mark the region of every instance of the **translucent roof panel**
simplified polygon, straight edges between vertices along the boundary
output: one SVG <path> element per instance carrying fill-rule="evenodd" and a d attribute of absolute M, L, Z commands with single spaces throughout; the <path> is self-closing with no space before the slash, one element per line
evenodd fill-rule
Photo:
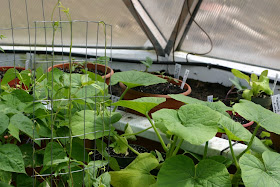
<path fill-rule="evenodd" d="M 279 35 L 280 31 L 280 24 L 279 13 L 280 1 L 278 0 L 265 1 L 261 0 L 232 1 L 210 0 L 203 0 L 195 19 L 198 23 L 210 36 L 213 42 L 213 50 L 207 55 L 219 58 L 232 60 L 250 64 L 278 69 L 280 69 L 279 63 L 280 53 L 280 39 Z M 210 42 L 203 31 L 195 24 L 193 23 L 180 49 L 181 50 L 194 53 L 202 53 L 207 52 L 210 48 Z"/>
<path fill-rule="evenodd" d="M 152 0 L 154 1 L 148 0 L 140 0 L 140 2 L 148 13 L 155 24 L 163 35 L 167 42 L 170 36 L 179 17 L 184 1 L 185 0 L 171 0 L 173 1 L 167 0 Z"/>
<path fill-rule="evenodd" d="M 152 46 L 148 39 L 122 0 L 104 0 L 100 1 L 96 0 L 82 0 L 78 1 L 73 0 L 61 1 L 64 7 L 69 8 L 73 20 L 98 21 L 103 21 L 108 24 L 112 25 L 113 35 L 113 47 L 120 47 L 124 48 L 129 47 L 139 48 L 152 47 Z M 24 1 L 20 0 L 15 0 L 11 1 L 5 1 L 1 2 L 0 11 L 0 34 L 4 34 L 6 38 L 0 41 L 0 43 L 11 44 L 14 42 L 16 44 L 28 44 L 29 41 L 28 26 L 30 27 L 31 41 L 34 40 L 34 21 L 50 21 L 52 11 L 57 1 L 58 0 L 28 0 Z M 54 21 L 66 20 L 65 14 L 57 9 L 54 14 Z M 79 37 L 83 37 L 84 32 L 79 32 L 78 29 L 73 31 L 73 37 L 79 40 Z M 12 35 L 11 27 L 15 28 Z M 81 42 L 80 45 L 84 45 Z"/>

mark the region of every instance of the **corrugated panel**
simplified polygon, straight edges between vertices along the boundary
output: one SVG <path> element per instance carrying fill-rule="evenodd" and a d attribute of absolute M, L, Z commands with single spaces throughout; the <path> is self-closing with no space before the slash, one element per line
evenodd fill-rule
<path fill-rule="evenodd" d="M 141 3 L 156 25 L 167 41 L 168 41 L 169 38 L 172 32 L 181 12 L 182 7 L 184 2 L 184 0 L 171 0 L 173 1 L 167 0 L 140 0 Z"/>
<path fill-rule="evenodd" d="M 239 1 L 233 0 L 229 1 L 217 0 L 203 0 L 203 1 L 195 19 L 204 29 L 210 36 L 214 44 L 213 49 L 208 55 L 214 57 L 232 60 L 255 65 L 280 69 L 279 58 L 280 60 L 280 39 L 279 35 L 280 31 L 280 17 L 279 13 L 280 9 L 280 0 L 274 0 L 267 1 L 259 0 L 245 0 Z M 207 52 L 210 48 L 210 42 L 204 33 L 193 23 L 180 49 L 181 50 L 194 53 L 202 53 Z"/>
<path fill-rule="evenodd" d="M 148 39 L 127 8 L 124 4 L 122 0 L 78 0 L 61 0 L 62 4 L 69 9 L 73 20 L 98 21 L 102 21 L 113 26 L 113 45 L 117 47 L 152 47 Z M 50 21 L 53 8 L 58 0 L 2 0 L 0 8 L 0 34 L 4 34 L 8 37 L 0 42 L 1 43 L 12 43 L 11 25 L 10 12 L 11 9 L 12 21 L 12 25 L 14 29 L 14 42 L 17 44 L 28 44 L 28 33 L 27 28 L 29 23 L 30 27 L 34 27 L 34 21 Z M 84 36 L 84 31 L 79 31 L 78 25 L 73 31 L 73 37 L 77 40 L 76 45 L 84 45 L 84 42 L 78 42 L 79 39 L 83 40 Z M 54 15 L 54 20 L 59 22 L 59 11 L 57 10 Z M 34 43 L 34 28 L 31 28 L 31 39 Z M 62 21 L 67 19 L 63 12 L 60 12 Z M 91 32 L 96 32 L 95 28 L 92 28 Z"/>

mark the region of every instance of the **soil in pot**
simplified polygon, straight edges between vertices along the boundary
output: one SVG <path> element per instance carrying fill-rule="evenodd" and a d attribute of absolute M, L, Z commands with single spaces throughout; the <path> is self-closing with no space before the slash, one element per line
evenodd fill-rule
<path fill-rule="evenodd" d="M 129 164 L 138 156 L 134 153 L 129 149 L 128 148 L 127 154 L 116 154 L 113 149 L 112 147 L 108 147 L 107 150 L 109 155 L 117 160 L 118 163 L 121 169 L 122 169 L 129 165 Z M 150 152 L 149 151 L 149 150 L 144 147 L 143 147 L 139 145 L 134 144 L 130 144 L 130 146 L 140 153 Z"/>

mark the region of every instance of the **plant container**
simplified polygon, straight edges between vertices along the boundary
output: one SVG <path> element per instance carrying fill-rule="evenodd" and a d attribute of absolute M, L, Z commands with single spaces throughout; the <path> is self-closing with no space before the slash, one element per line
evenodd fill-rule
<path fill-rule="evenodd" d="M 107 66 L 100 64 L 87 63 L 87 66 L 88 70 L 94 70 L 94 71 L 90 71 L 94 73 L 96 69 L 97 72 L 101 72 L 105 75 L 102 75 L 102 78 L 105 79 L 106 84 L 109 85 L 110 81 L 110 77 L 112 76 L 114 72 L 113 69 L 112 69 L 108 66 Z M 69 63 L 65 63 L 63 64 L 58 64 L 53 66 L 53 68 L 59 68 L 63 70 L 65 69 L 69 69 Z M 84 65 L 80 65 L 79 63 L 74 63 L 76 62 L 72 63 L 78 65 L 83 68 L 84 68 Z M 52 67 L 49 67 L 48 70 L 49 73 L 52 69 Z M 106 75 L 105 73 L 106 71 Z"/>
<path fill-rule="evenodd" d="M 265 108 L 270 109 L 272 104 L 272 101 L 270 96 L 265 96 L 267 97 L 256 97 L 258 98 L 252 97 L 252 102 L 253 102 L 262 106 Z"/>
<path fill-rule="evenodd" d="M 3 72 L 3 77 L 4 75 L 4 74 L 8 69 L 15 68 L 17 70 L 22 71 L 26 69 L 22 67 L 18 67 L 8 66 L 6 67 L 0 67 L 0 72 Z M 15 88 L 16 88 L 16 85 L 19 85 L 20 80 L 17 78 L 15 78 L 15 79 L 11 81 L 8 83 L 10 87 Z M 27 89 L 24 85 L 20 86 L 24 89 Z M 1 80 L 3 78 L 2 76 Z"/>
<path fill-rule="evenodd" d="M 125 95 L 124 98 L 124 100 L 131 100 L 143 97 L 161 97 L 166 98 L 166 101 L 153 108 L 149 113 L 149 116 L 154 112 L 164 108 L 171 109 L 179 109 L 184 103 L 173 99 L 169 96 L 168 95 L 154 94 L 140 92 L 132 89 L 129 89 Z M 174 78 L 170 79 L 170 78 L 165 76 L 157 75 L 157 76 L 165 79 L 169 82 L 180 87 L 182 83 L 182 81 Z M 190 94 L 191 92 L 191 88 L 186 82 L 183 88 L 187 90 L 187 91 L 180 93 L 186 96 Z M 143 115 L 133 110 L 129 109 L 127 111 L 129 112 L 143 116 Z M 123 91 L 127 88 L 126 87 L 123 83 L 120 82 L 119 84 Z"/>

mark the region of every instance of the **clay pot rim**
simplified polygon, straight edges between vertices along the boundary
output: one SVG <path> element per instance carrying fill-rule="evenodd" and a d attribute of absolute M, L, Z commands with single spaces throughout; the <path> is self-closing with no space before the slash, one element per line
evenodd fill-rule
<path fill-rule="evenodd" d="M 155 94 L 146 93 L 133 90 L 134 89 L 129 89 L 128 92 L 130 92 L 132 94 L 137 94 L 141 93 L 142 96 L 151 97 L 158 97 L 171 98 L 171 97 L 167 95 Z M 172 82 L 172 83 L 180 86 L 182 82 L 181 80 L 174 78 L 173 77 L 170 81 L 170 79 L 166 77 L 164 77 L 161 75 L 155 75 L 157 76 L 165 79 L 169 81 L 167 82 Z M 186 96 L 189 95 L 191 92 L 191 87 L 186 83 L 185 82 L 184 88 L 187 88 L 187 91 L 186 92 L 178 93 Z M 121 82 L 119 82 L 119 84 L 122 89 L 126 89 L 127 87 Z M 180 83 L 176 83 L 175 81 L 173 81 L 174 79 L 178 81 Z"/>
<path fill-rule="evenodd" d="M 107 74 L 102 76 L 103 80 L 104 78 L 109 79 L 114 73 L 113 69 L 108 66 L 103 65 L 101 64 L 87 63 L 87 66 L 89 69 L 88 65 L 92 67 L 95 67 L 96 66 L 98 70 L 98 66 L 105 69 L 106 67 L 107 69 Z M 64 67 L 69 67 L 69 64 L 71 63 L 63 63 L 61 64 L 57 64 L 53 66 L 53 68 L 61 67 L 66 66 Z M 52 69 L 52 67 L 50 67 L 49 66 L 48 71 L 49 73 Z M 78 62 L 73 62 L 73 64 L 78 64 Z"/>
<path fill-rule="evenodd" d="M 0 66 L 0 71 L 3 71 L 1 72 L 6 71 L 9 69 L 14 68 L 18 70 L 25 70 L 25 68 L 23 67 L 19 67 L 15 66 L 17 67 L 11 66 Z"/>
<path fill-rule="evenodd" d="M 250 126 L 254 124 L 254 121 L 251 121 L 245 124 L 242 124 L 243 128 L 244 126 L 245 128 Z M 228 114 L 232 115 L 232 111 L 226 111 Z M 235 115 L 238 116 L 243 117 L 241 116 L 236 112 L 235 111 Z"/>

